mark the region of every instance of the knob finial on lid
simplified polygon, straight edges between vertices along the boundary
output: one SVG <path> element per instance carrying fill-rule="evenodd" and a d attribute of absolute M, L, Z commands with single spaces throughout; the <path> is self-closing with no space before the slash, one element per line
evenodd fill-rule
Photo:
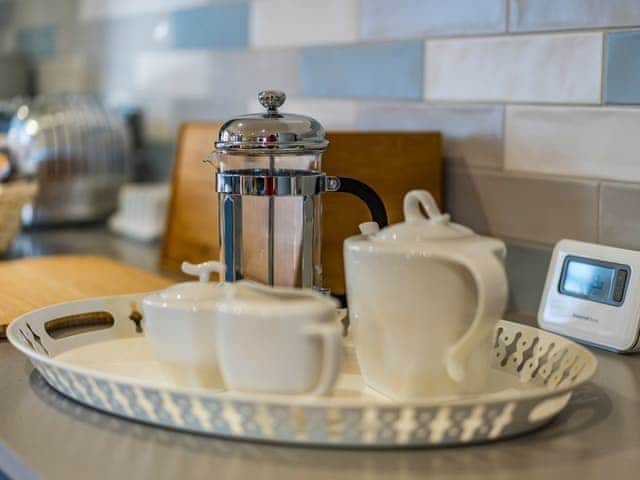
<path fill-rule="evenodd" d="M 286 99 L 286 95 L 284 92 L 275 90 L 265 90 L 258 93 L 258 99 L 261 105 L 266 108 L 270 112 L 277 112 L 278 107 L 282 106 Z"/>

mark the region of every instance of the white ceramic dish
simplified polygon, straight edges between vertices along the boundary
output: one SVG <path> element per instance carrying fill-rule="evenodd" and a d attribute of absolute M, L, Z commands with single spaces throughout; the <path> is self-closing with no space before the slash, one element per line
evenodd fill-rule
<path fill-rule="evenodd" d="M 530 327 L 504 321 L 499 322 L 491 349 L 485 353 L 491 358 L 486 394 L 399 402 L 390 400 L 364 387 L 351 346 L 347 343 L 342 372 L 332 396 L 320 397 L 242 394 L 176 386 L 165 378 L 143 335 L 137 332 L 134 320 L 139 317 L 139 307 L 144 295 L 131 295 L 63 303 L 25 314 L 11 323 L 6 332 L 10 342 L 28 357 L 47 382 L 58 391 L 82 403 L 103 411 L 139 421 L 187 431 L 244 439 L 316 445 L 394 447 L 468 444 L 504 438 L 532 430 L 546 423 L 564 408 L 576 387 L 590 379 L 596 368 L 596 359 L 587 349 L 561 337 Z M 79 328 L 85 332 L 72 334 Z"/>

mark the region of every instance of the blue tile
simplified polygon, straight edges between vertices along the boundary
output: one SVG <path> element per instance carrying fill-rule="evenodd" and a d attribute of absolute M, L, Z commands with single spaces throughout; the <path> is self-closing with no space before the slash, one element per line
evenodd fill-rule
<path fill-rule="evenodd" d="M 42 59 L 52 57 L 56 52 L 56 30 L 54 26 L 45 26 L 20 29 L 17 33 L 17 50 L 26 56 L 31 58 Z"/>
<path fill-rule="evenodd" d="M 505 31 L 506 25 L 505 2 L 501 0 L 401 0 L 361 0 L 360 13 L 361 32 L 364 38 L 406 38 L 433 35 L 438 35 L 492 33 L 500 33 Z"/>
<path fill-rule="evenodd" d="M 416 99 L 422 98 L 423 70 L 423 41 L 409 41 L 362 44 L 347 46 L 321 47 L 304 48 L 301 52 L 300 71 L 301 89 L 302 95 L 316 97 L 346 97 Z"/>
<path fill-rule="evenodd" d="M 640 2 L 636 0 L 510 0 L 509 15 L 509 31 L 514 32 L 556 30 L 584 28 L 626 26 L 636 26 L 640 24 Z"/>
<path fill-rule="evenodd" d="M 246 47 L 248 43 L 248 32 L 249 6 L 245 3 L 232 3 L 210 5 L 180 10 L 173 13 L 171 17 L 171 27 L 173 34 L 175 49 L 231 48 Z"/>
<path fill-rule="evenodd" d="M 606 40 L 606 57 L 604 98 L 606 104 L 640 104 L 640 30 L 608 33 Z"/>

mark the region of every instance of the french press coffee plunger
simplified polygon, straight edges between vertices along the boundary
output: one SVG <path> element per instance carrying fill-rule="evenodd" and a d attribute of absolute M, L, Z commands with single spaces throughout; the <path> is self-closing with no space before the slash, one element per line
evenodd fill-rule
<path fill-rule="evenodd" d="M 321 157 L 328 144 L 323 127 L 312 117 L 278 112 L 287 95 L 278 91 L 263 91 L 258 96 L 259 102 L 266 108 L 265 112 L 236 117 L 224 123 L 215 142 L 216 188 L 219 195 L 219 223 L 221 254 L 226 267 L 226 281 L 233 281 L 246 278 L 272 285 L 322 288 L 321 237 L 322 194 L 326 192 L 343 192 L 356 195 L 367 204 L 373 220 L 383 227 L 387 222 L 387 215 L 381 199 L 369 186 L 352 178 L 329 176 L 321 171 Z"/>

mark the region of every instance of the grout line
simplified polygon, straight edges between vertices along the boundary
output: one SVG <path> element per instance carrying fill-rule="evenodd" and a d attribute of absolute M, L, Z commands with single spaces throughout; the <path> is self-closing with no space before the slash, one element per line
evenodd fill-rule
<path fill-rule="evenodd" d="M 295 95 L 295 99 L 304 99 L 322 101 L 322 100 L 333 101 L 352 101 L 358 103 L 374 103 L 394 105 L 421 106 L 431 106 L 436 107 L 441 106 L 456 107 L 475 106 L 498 107 L 502 106 L 527 107 L 533 107 L 553 109 L 560 108 L 566 109 L 571 108 L 581 109 L 598 107 L 603 110 L 614 109 L 640 110 L 640 104 L 612 104 L 590 103 L 570 103 L 534 101 L 509 101 L 497 99 L 489 100 L 475 100 L 471 99 L 451 100 L 437 100 L 421 98 L 395 98 L 373 97 L 359 97 L 321 96 Z"/>
<path fill-rule="evenodd" d="M 602 32 L 602 39 L 601 46 L 602 44 L 601 57 L 601 75 L 600 82 L 601 80 L 600 89 L 600 104 L 603 105 L 605 104 L 605 92 L 606 70 L 606 44 L 607 32 Z"/>
<path fill-rule="evenodd" d="M 511 34 L 510 27 L 510 0 L 504 0 L 505 10 L 505 33 L 509 34 L 510 32 Z"/>
<path fill-rule="evenodd" d="M 602 195 L 602 180 L 598 184 L 597 192 L 596 213 L 596 240 L 599 244 L 601 240 L 601 230 L 600 225 L 601 227 Z"/>
<path fill-rule="evenodd" d="M 501 170 L 504 171 L 506 170 L 506 150 L 507 140 L 506 135 L 507 105 L 503 105 L 502 108 L 502 155 Z"/>

